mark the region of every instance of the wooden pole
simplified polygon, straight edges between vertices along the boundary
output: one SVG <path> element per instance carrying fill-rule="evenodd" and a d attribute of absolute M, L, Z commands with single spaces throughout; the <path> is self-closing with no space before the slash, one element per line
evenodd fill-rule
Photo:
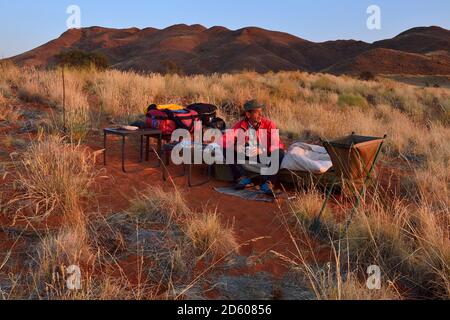
<path fill-rule="evenodd" d="M 65 67 L 63 64 L 62 68 L 62 72 L 63 90 L 63 100 L 62 104 L 63 112 L 63 131 L 65 135 L 66 133 L 66 116 L 65 99 L 66 95 L 65 84 L 65 73 L 64 71 Z"/>

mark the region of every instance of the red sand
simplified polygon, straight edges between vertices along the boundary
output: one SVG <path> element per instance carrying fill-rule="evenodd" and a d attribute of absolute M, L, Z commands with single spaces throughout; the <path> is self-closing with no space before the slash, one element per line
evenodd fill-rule
<path fill-rule="evenodd" d="M 263 263 L 257 263 L 254 267 L 243 270 L 235 270 L 238 274 L 266 271 L 277 277 L 282 277 L 286 269 L 279 259 L 263 259 L 265 255 L 272 251 L 278 252 L 289 257 L 296 253 L 296 248 L 280 218 L 281 213 L 285 206 L 284 202 L 276 203 L 249 201 L 217 193 L 212 188 L 229 184 L 225 182 L 212 181 L 208 184 L 198 187 L 188 188 L 186 176 L 174 179 L 177 188 L 185 197 L 190 208 L 196 213 L 206 208 L 220 213 L 224 224 L 233 226 L 239 243 L 243 245 L 239 252 L 242 255 L 262 258 Z M 127 157 L 127 170 L 131 173 L 123 173 L 121 169 L 121 161 L 119 149 L 121 143 L 116 139 L 110 138 L 108 153 L 108 164 L 106 168 L 106 174 L 110 179 L 101 184 L 102 194 L 98 197 L 103 197 L 102 201 L 111 212 L 119 212 L 129 207 L 129 200 L 136 196 L 134 190 L 139 191 L 144 191 L 150 186 L 159 186 L 165 190 L 173 190 L 173 186 L 170 180 L 164 182 L 160 168 L 153 169 L 146 167 L 146 163 L 138 164 L 138 149 L 129 143 L 126 151 Z M 102 150 L 102 140 L 94 141 L 90 138 L 89 145 L 93 150 Z M 181 167 L 169 166 L 171 174 L 176 176 L 182 171 Z M 194 174 L 194 179 L 202 179 L 201 169 L 195 169 Z M 327 250 L 316 255 L 326 260 L 328 255 Z M 152 155 L 150 165 L 155 163 L 156 157 Z M 98 168 L 103 168 L 101 163 Z M 306 252 L 301 252 L 307 256 Z"/>
<path fill-rule="evenodd" d="M 276 278 L 282 278 L 287 270 L 285 264 L 279 259 L 269 253 L 273 251 L 289 257 L 294 257 L 297 249 L 290 237 L 287 229 L 282 222 L 282 213 L 288 210 L 284 199 L 273 203 L 249 201 L 217 193 L 212 188 L 227 185 L 227 183 L 213 181 L 203 186 L 192 188 L 187 187 L 187 181 L 185 177 L 175 178 L 176 188 L 181 191 L 191 209 L 196 213 L 206 209 L 220 213 L 223 223 L 233 227 L 239 244 L 242 244 L 239 253 L 256 262 L 240 268 L 227 271 L 232 275 L 252 274 L 263 271 L 270 273 Z M 98 158 L 98 169 L 105 169 L 105 177 L 98 180 L 96 200 L 101 205 L 100 210 L 105 215 L 120 212 L 129 208 L 130 200 L 136 197 L 136 192 L 143 192 L 150 186 L 158 186 L 166 190 L 173 190 L 173 186 L 170 181 L 164 182 L 160 168 L 153 169 L 149 167 L 149 163 L 138 164 L 138 149 L 136 144 L 128 143 L 127 152 L 127 168 L 129 173 L 123 173 L 121 169 L 120 152 L 120 141 L 110 137 L 108 153 L 108 166 L 103 168 L 103 157 Z M 305 237 L 296 243 L 310 243 L 312 248 L 300 247 L 302 255 L 307 258 L 312 258 L 311 248 L 319 264 L 330 260 L 330 250 Z M 64 216 L 53 216 L 40 223 L 33 223 L 32 229 L 28 226 L 27 230 L 57 230 L 63 223 Z M 0 252 L 5 252 L 12 249 L 18 254 L 24 244 L 21 240 L 15 245 L 4 232 L 0 230 Z M 137 258 L 133 256 L 126 261 L 120 262 L 121 267 L 128 277 L 137 281 L 138 263 Z M 383 178 L 382 183 L 386 185 L 393 182 L 394 190 L 398 189 L 398 176 L 393 175 L 394 169 L 382 167 Z M 13 192 L 12 188 L 13 176 L 8 175 L 0 187 L 0 192 L 4 192 L 3 199 L 7 199 Z M 103 150 L 103 138 L 99 135 L 88 139 L 87 146 L 93 151 Z M 12 226 L 12 219 L 0 214 L 0 225 L 5 226 Z M 20 135 L 14 134 L 24 140 L 34 139 L 34 135 L 24 134 Z M 19 219 L 13 227 L 25 227 L 27 222 Z M 180 167 L 170 166 L 170 172 L 176 174 L 180 172 Z M 196 270 L 199 275 L 207 266 L 200 263 Z M 0 154 L 0 161 L 7 161 L 11 160 L 5 154 Z M 43 108 L 33 104 L 25 107 L 41 110 Z M 194 176 L 201 179 L 202 172 L 195 170 Z M 154 164 L 157 160 L 153 155 L 150 164 Z M 14 148 L 9 148 L 6 152 L 13 152 Z M 5 255 L 1 253 L 0 258 L 0 263 Z M 214 298 L 214 291 L 209 294 Z"/>

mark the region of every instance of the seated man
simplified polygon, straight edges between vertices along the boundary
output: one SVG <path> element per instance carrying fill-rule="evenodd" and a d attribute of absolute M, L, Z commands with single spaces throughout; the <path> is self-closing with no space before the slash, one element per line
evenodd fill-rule
<path fill-rule="evenodd" d="M 275 136 L 273 131 L 277 129 L 275 124 L 270 120 L 263 117 L 263 111 L 266 107 L 255 100 L 246 102 L 244 106 L 245 118 L 237 123 L 230 132 L 230 129 L 225 136 L 224 147 L 233 145 L 234 152 L 226 152 L 227 155 L 234 154 L 234 164 L 229 164 L 236 182 L 237 182 L 236 189 L 244 189 L 253 186 L 251 179 L 245 175 L 245 171 L 242 165 L 237 164 L 236 158 L 246 160 L 246 161 L 255 159 L 259 163 L 267 164 L 267 161 L 262 161 L 263 157 L 270 158 L 274 161 L 272 155 L 276 157 L 280 167 L 284 156 L 284 146 L 279 138 L 278 131 Z M 278 170 L 271 175 L 262 175 L 263 184 L 261 186 L 261 191 L 268 195 L 273 195 L 273 185 Z M 244 145 L 239 141 L 245 141 Z M 252 140 L 257 143 L 252 143 Z"/>

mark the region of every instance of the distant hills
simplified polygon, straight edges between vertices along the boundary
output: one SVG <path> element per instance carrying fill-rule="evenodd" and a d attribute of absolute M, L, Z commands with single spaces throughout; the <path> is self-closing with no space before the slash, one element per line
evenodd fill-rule
<path fill-rule="evenodd" d="M 246 70 L 253 70 L 259 72 L 290 70 L 301 70 L 311 72 L 326 72 L 338 74 L 356 74 L 367 71 L 377 74 L 450 75 L 450 31 L 436 26 L 414 28 L 406 31 L 393 38 L 376 42 L 372 44 L 353 40 L 341 40 L 316 43 L 285 33 L 250 27 L 237 30 L 230 30 L 224 27 L 207 28 L 200 25 L 175 25 L 165 29 L 145 28 L 115 29 L 96 27 L 69 30 L 56 39 L 37 48 L 9 59 L 20 65 L 43 67 L 52 67 L 55 63 L 55 55 L 61 52 L 76 49 L 92 52 L 100 52 L 107 56 L 112 67 L 121 70 L 131 70 L 149 72 L 166 72 L 169 65 L 187 74 L 231 73 Z"/>

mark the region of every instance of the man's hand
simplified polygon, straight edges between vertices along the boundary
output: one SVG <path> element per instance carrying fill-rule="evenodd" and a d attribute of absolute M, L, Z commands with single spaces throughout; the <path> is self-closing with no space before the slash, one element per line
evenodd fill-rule
<path fill-rule="evenodd" d="M 263 152 L 263 150 L 261 148 L 257 147 L 249 147 L 246 149 L 246 153 L 247 157 L 252 158 L 254 158 L 262 154 Z"/>
<path fill-rule="evenodd" d="M 243 145 L 238 145 L 236 148 L 236 152 L 239 154 L 246 154 L 246 147 Z"/>

